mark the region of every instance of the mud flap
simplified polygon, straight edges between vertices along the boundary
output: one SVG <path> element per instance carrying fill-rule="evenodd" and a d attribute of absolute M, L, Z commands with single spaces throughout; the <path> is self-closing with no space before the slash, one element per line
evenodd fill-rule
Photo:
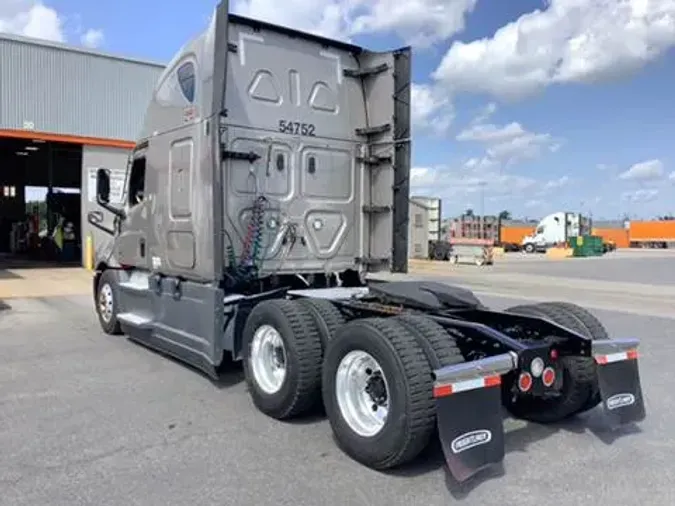
<path fill-rule="evenodd" d="M 516 354 L 509 353 L 497 356 L 447 367 L 435 371 L 434 396 L 436 400 L 438 430 L 444 455 L 450 471 L 457 482 L 463 482 L 484 469 L 503 460 L 505 452 L 501 396 L 501 375 L 514 369 L 517 359 Z"/>
<path fill-rule="evenodd" d="M 601 396 L 603 409 L 607 423 L 610 428 L 616 428 L 623 425 L 640 421 L 646 417 L 646 413 L 639 374 L 637 348 L 639 341 L 632 339 L 630 340 L 613 340 L 593 342 L 593 349 L 594 358 L 597 364 L 598 383 Z"/>

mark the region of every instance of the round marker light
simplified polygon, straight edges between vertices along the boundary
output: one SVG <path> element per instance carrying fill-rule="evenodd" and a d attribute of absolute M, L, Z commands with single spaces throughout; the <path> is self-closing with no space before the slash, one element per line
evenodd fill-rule
<path fill-rule="evenodd" d="M 323 227 L 323 223 L 320 219 L 316 219 L 313 223 L 313 228 L 318 231 L 319 229 L 320 231 Z"/>
<path fill-rule="evenodd" d="M 533 376 L 538 378 L 542 375 L 544 368 L 544 361 L 539 357 L 535 357 L 532 361 L 530 365 L 530 370 Z"/>
<path fill-rule="evenodd" d="M 275 218 L 271 218 L 268 222 L 268 227 L 271 229 L 276 229 L 278 224 L 276 219 Z"/>
<path fill-rule="evenodd" d="M 554 369 L 550 367 L 546 367 L 543 372 L 542 377 L 542 381 L 545 386 L 548 387 L 552 386 L 555 382 L 556 376 Z"/>
<path fill-rule="evenodd" d="M 532 386 L 533 380 L 531 375 L 527 372 L 522 372 L 519 377 L 518 382 L 518 386 L 521 391 L 525 392 L 529 391 Z"/>

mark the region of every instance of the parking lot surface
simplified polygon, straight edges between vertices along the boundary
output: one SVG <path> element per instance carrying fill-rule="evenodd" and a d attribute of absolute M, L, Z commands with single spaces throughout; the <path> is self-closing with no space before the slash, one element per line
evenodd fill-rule
<path fill-rule="evenodd" d="M 438 505 L 459 504 L 487 506 L 556 504 L 675 505 L 675 426 L 672 422 L 675 351 L 675 319 L 654 315 L 638 295 L 631 314 L 622 310 L 594 310 L 615 337 L 641 337 L 641 373 L 649 417 L 638 426 L 612 435 L 599 431 L 599 415 L 595 411 L 561 426 L 547 427 L 506 420 L 507 452 L 503 472 L 495 471 L 460 488 L 447 479 L 439 453 L 432 451 L 404 470 L 386 473 L 374 472 L 348 459 L 334 444 L 328 422 L 320 416 L 296 423 L 279 423 L 257 412 L 251 403 L 237 368 L 216 384 L 189 368 L 120 337 L 106 336 L 100 332 L 89 295 L 10 299 L 11 311 L 0 311 L 0 506 L 141 505 L 145 506 L 226 505 Z M 485 303 L 501 308 L 521 302 L 526 290 L 501 297 L 481 295 Z M 465 278 L 432 276 L 436 280 L 488 283 L 487 274 L 471 274 Z M 551 301 L 567 291 L 539 286 L 535 294 Z M 608 292 L 592 290 L 583 296 L 601 306 Z M 519 285 L 501 279 L 494 292 L 517 291 Z"/>

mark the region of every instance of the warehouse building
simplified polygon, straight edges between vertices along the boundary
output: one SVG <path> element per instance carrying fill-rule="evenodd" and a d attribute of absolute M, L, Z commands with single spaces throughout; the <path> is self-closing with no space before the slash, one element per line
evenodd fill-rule
<path fill-rule="evenodd" d="M 95 210 L 95 171 L 101 166 L 109 169 L 118 189 L 122 188 L 128 155 L 141 128 L 146 106 L 164 66 L 160 64 L 135 60 L 49 42 L 0 33 L 0 255 L 16 254 L 35 255 L 43 259 L 67 260 L 64 248 L 50 249 L 49 239 L 60 224 L 72 224 L 70 260 L 82 261 L 84 238 L 91 233 L 96 234 L 85 218 L 88 211 Z M 27 209 L 26 201 L 35 199 L 41 190 L 48 205 Z"/>

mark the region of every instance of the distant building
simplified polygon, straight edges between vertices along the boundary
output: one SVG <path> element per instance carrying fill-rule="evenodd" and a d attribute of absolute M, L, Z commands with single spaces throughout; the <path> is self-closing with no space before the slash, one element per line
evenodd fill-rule
<path fill-rule="evenodd" d="M 415 199 L 409 199 L 409 207 L 408 256 L 411 258 L 420 258 L 424 259 L 428 258 L 429 244 L 429 217 L 430 209 Z"/>
<path fill-rule="evenodd" d="M 447 237 L 448 239 L 459 238 L 486 239 L 498 241 L 499 235 L 499 226 L 500 222 L 499 217 L 494 215 L 482 216 L 464 214 L 452 219 L 449 224 Z"/>
<path fill-rule="evenodd" d="M 440 240 L 442 237 L 442 212 L 441 199 L 436 197 L 413 196 L 409 199 L 419 205 L 428 209 L 427 227 L 429 240 Z"/>

